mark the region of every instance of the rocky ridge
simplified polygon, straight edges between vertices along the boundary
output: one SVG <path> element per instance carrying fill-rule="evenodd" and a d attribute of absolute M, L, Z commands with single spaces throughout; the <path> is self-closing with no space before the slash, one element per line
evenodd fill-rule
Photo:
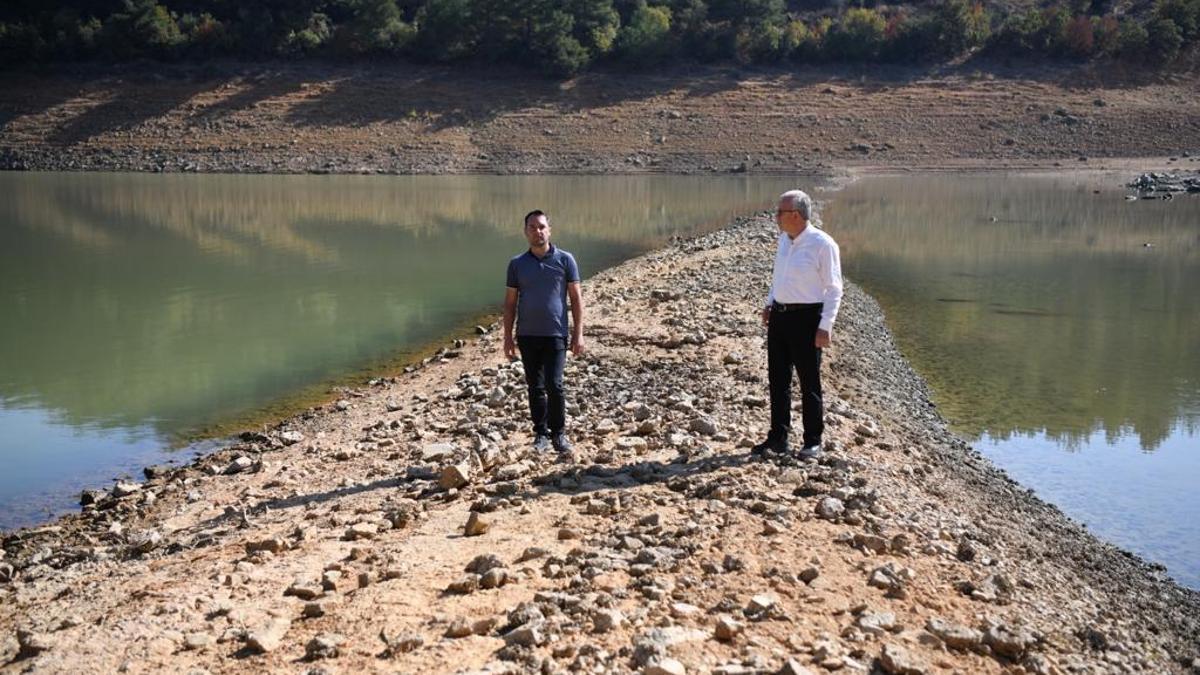
<path fill-rule="evenodd" d="M 526 430 L 524 388 L 519 363 L 504 363 L 494 327 L 480 327 L 478 340 L 456 342 L 399 377 L 380 379 L 182 468 L 147 467 L 145 481 L 84 494 L 82 514 L 4 537 L 0 570 L 0 671 L 300 671 L 760 673 L 1200 672 L 1200 598 L 1135 556 L 1100 541 L 1007 477 L 945 428 L 922 383 L 896 351 L 876 303 L 851 284 L 827 362 L 827 452 L 817 463 L 748 453 L 767 425 L 763 334 L 756 311 L 770 267 L 771 219 L 754 217 L 618 266 L 587 281 L 590 351 L 569 361 L 567 377 L 576 454 L 566 459 L 532 454 Z"/>

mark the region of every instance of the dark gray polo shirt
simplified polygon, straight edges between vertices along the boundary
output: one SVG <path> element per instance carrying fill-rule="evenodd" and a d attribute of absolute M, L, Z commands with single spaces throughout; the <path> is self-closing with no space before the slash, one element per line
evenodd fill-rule
<path fill-rule="evenodd" d="M 508 266 L 506 286 L 518 290 L 516 333 L 518 337 L 569 337 L 567 287 L 569 283 L 581 281 L 575 258 L 568 252 L 557 248 L 551 244 L 546 256 L 539 259 L 530 250 L 511 259 Z"/>

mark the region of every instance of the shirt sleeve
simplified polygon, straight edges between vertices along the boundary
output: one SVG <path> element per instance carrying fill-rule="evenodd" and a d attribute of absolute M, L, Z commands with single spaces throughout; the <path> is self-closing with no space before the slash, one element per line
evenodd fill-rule
<path fill-rule="evenodd" d="M 581 281 L 580 273 L 575 259 L 570 253 L 565 256 L 566 265 L 565 263 L 567 280 L 568 283 L 577 283 Z"/>
<path fill-rule="evenodd" d="M 820 262 L 820 274 L 822 283 L 823 307 L 819 328 L 828 332 L 832 332 L 833 325 L 836 319 L 843 293 L 843 283 L 840 262 L 840 250 L 836 242 L 830 240 L 828 246 L 822 248 Z"/>
<path fill-rule="evenodd" d="M 772 275 L 770 284 L 768 288 L 768 292 L 764 303 L 764 307 L 770 307 L 774 302 L 774 287 L 775 279 L 777 275 L 780 255 L 781 240 L 778 240 L 772 270 Z"/>
<path fill-rule="evenodd" d="M 506 287 L 515 289 L 519 288 L 517 273 L 517 269 L 516 260 L 514 259 L 509 262 L 507 270 L 507 274 Z"/>

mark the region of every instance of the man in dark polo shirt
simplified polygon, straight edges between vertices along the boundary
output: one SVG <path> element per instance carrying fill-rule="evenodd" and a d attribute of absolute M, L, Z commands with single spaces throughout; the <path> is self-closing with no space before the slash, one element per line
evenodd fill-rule
<path fill-rule="evenodd" d="M 583 308 L 578 267 L 571 253 L 552 246 L 550 239 L 551 229 L 546 213 L 534 209 L 524 219 L 524 233 L 530 247 L 528 251 L 511 259 L 508 266 L 504 314 L 504 351 L 506 358 L 515 359 L 519 347 L 527 382 L 534 437 L 533 447 L 537 450 L 545 450 L 551 445 L 560 453 L 570 453 L 571 446 L 565 434 L 565 409 L 563 373 L 567 348 L 579 356 L 584 350 L 582 335 Z M 516 323 L 516 342 L 513 337 L 514 319 Z M 568 321 L 568 297 L 571 317 Z"/>

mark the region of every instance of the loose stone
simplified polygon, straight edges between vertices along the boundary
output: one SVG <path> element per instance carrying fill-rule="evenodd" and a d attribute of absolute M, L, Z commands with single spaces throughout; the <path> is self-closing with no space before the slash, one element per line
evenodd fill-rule
<path fill-rule="evenodd" d="M 339 655 L 338 647 L 345 640 L 341 635 L 329 633 L 321 633 L 314 637 L 307 643 L 305 653 L 307 659 L 312 660 L 326 658 L 335 658 Z"/>
<path fill-rule="evenodd" d="M 885 644 L 882 649 L 879 659 L 880 667 L 887 673 L 894 675 L 924 675 L 928 670 L 928 665 L 902 647 L 894 644 Z"/>
<path fill-rule="evenodd" d="M 646 666 L 642 671 L 644 675 L 686 675 L 686 668 L 682 663 L 675 659 L 668 657 L 664 657 Z"/>
<path fill-rule="evenodd" d="M 714 634 L 717 639 L 721 641 L 732 641 L 742 632 L 743 628 L 742 624 L 728 617 L 722 617 L 717 621 Z"/>
<path fill-rule="evenodd" d="M 465 536 L 479 536 L 486 533 L 490 528 L 490 522 L 477 512 L 471 512 L 464 527 L 464 532 Z"/>
<path fill-rule="evenodd" d="M 252 649 L 264 653 L 270 652 L 278 648 L 291 626 L 291 620 L 280 617 L 276 617 L 268 622 L 264 627 L 249 634 L 247 638 L 247 645 Z"/>
<path fill-rule="evenodd" d="M 438 484 L 441 489 L 446 490 L 461 488 L 469 483 L 471 478 L 471 470 L 470 465 L 464 462 L 447 466 L 442 469 L 439 479 Z"/>

